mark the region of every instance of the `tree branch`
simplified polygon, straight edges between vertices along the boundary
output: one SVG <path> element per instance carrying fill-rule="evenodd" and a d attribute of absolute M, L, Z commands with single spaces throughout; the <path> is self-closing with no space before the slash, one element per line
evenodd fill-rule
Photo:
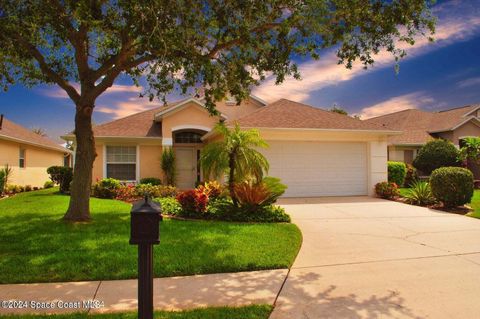
<path fill-rule="evenodd" d="M 38 63 L 40 68 L 45 75 L 51 80 L 59 85 L 63 89 L 64 89 L 69 96 L 75 103 L 79 100 L 80 96 L 73 86 L 66 80 L 53 70 L 50 67 L 41 53 L 36 47 L 21 36 L 17 33 L 15 33 L 14 36 L 18 43 L 26 49 L 29 53 Z"/>
<path fill-rule="evenodd" d="M 65 7 L 57 0 L 50 1 L 50 3 L 55 9 L 61 22 L 60 25 L 61 29 L 63 27 L 67 32 L 67 37 L 70 42 L 75 50 L 75 58 L 77 66 L 80 82 L 89 77 L 92 71 L 88 64 L 88 26 L 81 22 L 80 24 L 78 32 L 71 23 L 72 17 L 65 11 Z"/>
<path fill-rule="evenodd" d="M 218 53 L 223 50 L 230 48 L 235 45 L 242 43 L 242 39 L 238 38 L 222 43 L 218 43 L 210 50 L 206 56 L 211 59 L 215 58 L 217 54 Z M 250 30 L 249 33 L 255 33 L 270 30 L 275 28 L 281 25 L 281 23 L 267 23 Z"/>

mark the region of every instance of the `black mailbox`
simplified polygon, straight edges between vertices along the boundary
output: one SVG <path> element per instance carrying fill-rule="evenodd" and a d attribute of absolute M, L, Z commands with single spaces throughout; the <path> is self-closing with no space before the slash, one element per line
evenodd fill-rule
<path fill-rule="evenodd" d="M 162 219 L 161 212 L 161 207 L 157 203 L 153 202 L 146 196 L 144 200 L 139 201 L 134 204 L 131 211 L 131 229 L 130 244 L 159 244 L 159 223 Z"/>

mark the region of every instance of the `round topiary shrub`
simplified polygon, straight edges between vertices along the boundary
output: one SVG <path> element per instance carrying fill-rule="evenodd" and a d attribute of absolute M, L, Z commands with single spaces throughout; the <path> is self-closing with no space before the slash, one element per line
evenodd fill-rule
<path fill-rule="evenodd" d="M 450 142 L 445 140 L 440 139 L 436 139 L 426 143 L 420 150 L 417 156 L 413 162 L 413 166 L 424 173 L 430 175 L 432 171 L 438 168 L 443 167 L 460 166 L 459 157 L 459 152 L 457 148 Z"/>
<path fill-rule="evenodd" d="M 104 178 L 93 185 L 92 189 L 93 195 L 94 197 L 108 199 L 112 199 L 116 197 L 118 189 L 120 189 L 121 185 L 120 181 L 117 180 L 112 178 Z"/>
<path fill-rule="evenodd" d="M 467 169 L 458 167 L 442 167 L 433 171 L 430 178 L 430 184 L 432 192 L 436 199 L 442 202 L 445 207 L 454 207 L 463 205 L 470 202 L 474 191 L 474 181 L 472 172 Z"/>
<path fill-rule="evenodd" d="M 403 185 L 405 180 L 406 174 L 406 167 L 405 163 L 401 162 L 388 161 L 388 181 L 396 184 L 399 186 Z"/>

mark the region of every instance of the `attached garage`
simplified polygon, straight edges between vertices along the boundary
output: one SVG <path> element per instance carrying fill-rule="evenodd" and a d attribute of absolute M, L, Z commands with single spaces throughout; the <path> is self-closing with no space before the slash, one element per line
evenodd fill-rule
<path fill-rule="evenodd" d="M 331 142 L 299 141 L 268 141 L 270 147 L 266 150 L 262 151 L 270 163 L 269 175 L 281 178 L 282 182 L 289 186 L 284 197 L 344 196 L 368 195 L 368 179 L 367 142 Z"/>
<path fill-rule="evenodd" d="M 243 117 L 226 122 L 227 126 L 239 125 L 243 129 L 257 129 L 260 135 L 270 146 L 266 149 L 259 149 L 266 157 L 270 166 L 268 175 L 280 178 L 288 187 L 284 197 L 356 196 L 374 195 L 374 187 L 377 182 L 387 181 L 387 140 L 388 136 L 402 133 L 388 130 L 378 125 L 371 125 L 358 119 L 287 100 L 281 99 Z M 216 132 L 212 131 L 204 136 L 205 141 L 216 138 Z"/>

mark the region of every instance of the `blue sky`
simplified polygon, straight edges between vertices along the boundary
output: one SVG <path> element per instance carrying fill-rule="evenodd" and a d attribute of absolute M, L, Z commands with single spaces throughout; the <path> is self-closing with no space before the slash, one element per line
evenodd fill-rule
<path fill-rule="evenodd" d="M 274 86 L 274 79 L 267 79 L 260 87 L 254 88 L 253 93 L 268 102 L 281 98 L 286 98 L 324 108 L 329 108 L 336 104 L 352 114 L 359 114 L 363 119 L 409 108 L 416 108 L 434 111 L 471 104 L 480 103 L 480 0 L 470 1 L 453 1 L 441 1 L 433 9 L 438 18 L 436 41 L 432 43 L 420 38 L 414 47 L 407 48 L 407 57 L 400 62 L 400 72 L 396 75 L 392 57 L 382 51 L 376 58 L 377 64 L 368 70 L 363 70 L 358 64 L 351 70 L 347 70 L 342 66 L 337 65 L 334 50 L 326 50 L 318 61 L 303 61 L 299 65 L 303 80 L 287 79 L 281 86 Z M 9 91 L 0 93 L 0 112 L 11 120 L 29 128 L 41 127 L 46 130 L 49 136 L 56 139 L 73 128 L 74 106 L 58 87 L 40 86 L 29 89 L 19 85 L 11 87 Z M 141 89 L 133 87 L 128 79 L 122 78 L 97 101 L 94 116 L 95 123 L 101 123 L 160 105 L 158 101 L 151 103 L 145 98 L 138 98 Z M 172 95 L 172 100 L 180 97 Z"/>

